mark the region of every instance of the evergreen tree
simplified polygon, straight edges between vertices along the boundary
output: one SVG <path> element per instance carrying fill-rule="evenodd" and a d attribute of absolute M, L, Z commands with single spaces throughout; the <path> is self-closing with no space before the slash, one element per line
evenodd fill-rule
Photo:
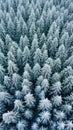
<path fill-rule="evenodd" d="M 10 77 L 6 75 L 5 77 L 4 75 L 4 85 L 8 88 L 6 89 L 10 89 L 11 83 L 11 78 Z"/>
<path fill-rule="evenodd" d="M 34 64 L 36 64 L 37 63 L 41 65 L 42 61 L 42 54 L 40 49 L 38 48 L 37 48 L 34 55 Z"/>
<path fill-rule="evenodd" d="M 56 71 L 60 71 L 61 69 L 61 62 L 60 58 L 57 58 L 54 62 L 54 70 Z"/>
<path fill-rule="evenodd" d="M 53 80 L 51 80 L 52 84 L 58 81 L 60 81 L 60 77 L 61 79 L 59 72 L 58 74 L 57 72 L 53 74 L 51 79 Z"/>
<path fill-rule="evenodd" d="M 62 86 L 60 82 L 60 81 L 57 82 L 52 85 L 52 87 L 50 87 L 51 94 L 54 95 L 61 94 L 61 90 Z"/>
<path fill-rule="evenodd" d="M 17 51 L 17 63 L 20 69 L 21 67 L 22 69 L 22 56 L 23 54 L 20 48 L 18 48 Z"/>
<path fill-rule="evenodd" d="M 28 22 L 29 24 L 29 28 L 33 22 L 34 24 L 35 22 L 35 15 L 33 7 L 30 8 L 32 8 L 31 11 Z"/>
<path fill-rule="evenodd" d="M 19 112 L 19 113 L 24 111 L 24 109 L 23 102 L 18 99 L 17 98 L 14 102 L 14 110 Z"/>
<path fill-rule="evenodd" d="M 21 84 L 21 78 L 18 74 L 14 73 L 12 76 L 12 82 L 13 86 L 17 89 L 19 89 Z"/>
<path fill-rule="evenodd" d="M 44 29 L 44 23 L 45 25 L 44 21 L 43 16 L 41 16 L 39 21 L 39 25 L 41 33 L 43 33 Z"/>
<path fill-rule="evenodd" d="M 8 56 L 8 60 L 10 60 L 14 62 L 16 62 L 16 61 L 15 57 L 11 51 L 9 51 L 7 55 Z"/>
<path fill-rule="evenodd" d="M 9 75 L 11 75 L 15 72 L 18 72 L 18 69 L 15 63 L 10 60 L 8 62 L 8 71 Z"/>
<path fill-rule="evenodd" d="M 40 111 L 50 111 L 52 109 L 52 105 L 50 101 L 46 98 L 47 99 L 41 100 L 40 101 L 38 108 Z"/>
<path fill-rule="evenodd" d="M 26 63 L 30 61 L 30 51 L 28 47 L 26 45 L 23 52 L 23 60 L 22 58 L 23 62 L 23 66 L 25 66 Z"/>
<path fill-rule="evenodd" d="M 51 56 L 55 56 L 56 51 L 57 53 L 58 43 L 58 39 L 56 38 L 55 37 L 52 41 L 52 42 L 50 46 L 49 52 Z"/>
<path fill-rule="evenodd" d="M 15 31 L 14 25 L 11 18 L 9 18 L 8 23 L 8 27 L 7 25 L 8 32 L 10 36 L 10 37 L 14 39 Z"/>
<path fill-rule="evenodd" d="M 25 99 L 25 103 L 28 108 L 30 108 L 34 107 L 35 100 L 33 96 L 33 94 L 29 93 L 23 98 Z"/>
<path fill-rule="evenodd" d="M 24 39 L 24 37 L 22 35 L 20 38 L 20 42 L 19 42 L 21 50 L 23 51 L 25 46 Z"/>
<path fill-rule="evenodd" d="M 35 34 L 32 42 L 31 49 L 31 56 L 33 57 L 35 52 L 38 47 L 38 42 L 37 35 Z"/>
<path fill-rule="evenodd" d="M 51 73 L 51 67 L 47 64 L 46 63 L 42 69 L 42 73 L 43 77 L 48 79 L 49 80 Z"/>
<path fill-rule="evenodd" d="M 0 66 L 0 83 L 2 83 L 3 82 L 5 70 L 1 64 Z"/>
<path fill-rule="evenodd" d="M 62 93 L 66 94 L 70 93 L 72 91 L 73 87 L 73 79 L 72 81 L 73 77 L 73 76 L 70 76 L 66 78 L 65 79 L 63 82 L 63 88 L 61 88 L 65 91 Z"/>
<path fill-rule="evenodd" d="M 41 73 L 41 69 L 39 64 L 37 62 L 33 68 L 33 71 L 34 79 L 37 79 L 38 77 Z"/>
<path fill-rule="evenodd" d="M 47 79 L 43 79 L 42 84 L 41 82 L 42 89 L 43 89 L 45 93 L 47 93 L 49 88 L 49 83 Z"/>
<path fill-rule="evenodd" d="M 64 66 L 68 67 L 66 66 L 71 66 L 73 69 L 73 65 L 72 58 L 73 60 L 73 55 L 72 55 L 65 61 Z"/>
<path fill-rule="evenodd" d="M 3 53 L 4 52 L 5 46 L 4 45 L 4 41 L 3 43 L 2 39 L 0 39 L 0 49 Z"/>
<path fill-rule="evenodd" d="M 60 46 L 57 53 L 56 52 L 57 57 L 59 57 L 63 63 L 66 59 L 67 55 L 67 53 L 64 45 L 63 44 L 61 45 Z"/>
<path fill-rule="evenodd" d="M 65 45 L 66 47 L 70 47 L 68 45 L 68 41 L 69 37 L 68 32 L 65 32 L 62 36 L 60 42 L 60 43 Z"/>
<path fill-rule="evenodd" d="M 9 50 L 11 46 L 12 40 L 10 36 L 10 35 L 7 34 L 5 40 L 6 44 L 5 49 L 8 50 Z"/>
<path fill-rule="evenodd" d="M 3 53 L 0 51 L 0 65 L 4 65 L 6 63 L 6 59 Z"/>
<path fill-rule="evenodd" d="M 27 126 L 27 122 L 24 120 L 22 120 L 18 122 L 17 125 L 17 129 L 20 130 L 24 130 Z"/>
<path fill-rule="evenodd" d="M 5 38 L 5 31 L 2 25 L 0 23 L 0 37 L 3 41 Z"/>
<path fill-rule="evenodd" d="M 32 40 L 34 36 L 34 35 L 36 32 L 36 30 L 35 23 L 33 22 L 30 27 L 29 34 L 30 38 L 29 36 L 30 42 L 32 42 Z"/>
<path fill-rule="evenodd" d="M 46 41 L 46 38 L 44 33 L 43 32 L 40 38 L 40 42 L 39 45 L 41 48 Z"/>
<path fill-rule="evenodd" d="M 5 105 L 9 104 L 10 106 L 12 98 L 10 94 L 6 92 L 0 92 L 0 101 L 3 102 L 4 102 L 4 104 L 7 104 Z"/>
<path fill-rule="evenodd" d="M 62 105 L 62 97 L 58 95 L 56 96 L 55 96 L 51 99 L 53 104 L 53 106 L 58 107 Z"/>
<path fill-rule="evenodd" d="M 8 112 L 3 114 L 3 121 L 7 124 L 13 123 L 17 123 L 18 119 L 18 117 L 17 113 L 16 113 L 12 111 Z"/>

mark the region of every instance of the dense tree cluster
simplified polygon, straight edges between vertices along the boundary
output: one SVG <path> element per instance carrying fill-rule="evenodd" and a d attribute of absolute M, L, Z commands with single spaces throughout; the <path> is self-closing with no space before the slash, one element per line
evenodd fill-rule
<path fill-rule="evenodd" d="M 73 130 L 73 0 L 0 0 L 0 130 L 57 130 Z"/>

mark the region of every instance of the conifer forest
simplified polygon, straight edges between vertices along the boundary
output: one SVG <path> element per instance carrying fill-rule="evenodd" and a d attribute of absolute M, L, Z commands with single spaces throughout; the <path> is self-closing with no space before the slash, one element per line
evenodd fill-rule
<path fill-rule="evenodd" d="M 0 0 L 0 130 L 73 130 L 73 0 Z"/>

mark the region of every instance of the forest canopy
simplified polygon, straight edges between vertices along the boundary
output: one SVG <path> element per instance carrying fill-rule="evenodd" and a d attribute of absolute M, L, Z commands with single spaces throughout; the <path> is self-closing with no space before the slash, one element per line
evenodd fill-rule
<path fill-rule="evenodd" d="M 57 130 L 73 130 L 73 0 L 0 0 L 0 130 Z"/>

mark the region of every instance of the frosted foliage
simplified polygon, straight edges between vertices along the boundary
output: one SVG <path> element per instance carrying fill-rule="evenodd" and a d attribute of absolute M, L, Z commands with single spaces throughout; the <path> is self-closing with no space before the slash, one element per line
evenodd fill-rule
<path fill-rule="evenodd" d="M 47 110 L 51 110 L 52 106 L 51 102 L 46 98 L 47 99 L 40 100 L 39 106 L 39 110 L 43 110 L 41 111 Z"/>
<path fill-rule="evenodd" d="M 15 113 L 12 111 L 11 112 L 5 113 L 3 115 L 3 121 L 8 124 L 17 122 L 17 118 Z"/>
<path fill-rule="evenodd" d="M 60 106 L 62 102 L 62 97 L 57 95 L 58 96 L 55 96 L 51 99 L 54 106 Z"/>
<path fill-rule="evenodd" d="M 73 0 L 0 0 L 0 130 L 57 130 L 73 130 Z"/>
<path fill-rule="evenodd" d="M 43 124 L 48 124 L 50 119 L 50 113 L 48 111 L 40 113 L 40 119 L 42 123 Z"/>
<path fill-rule="evenodd" d="M 31 112 L 28 108 L 25 112 L 25 115 L 26 119 L 29 119 L 27 120 L 32 119 L 33 114 L 32 111 Z"/>
<path fill-rule="evenodd" d="M 64 130 L 65 126 L 64 122 L 60 122 L 56 125 L 58 125 L 57 128 L 59 130 Z"/>
<path fill-rule="evenodd" d="M 33 96 L 34 95 L 29 93 L 24 97 L 26 105 L 29 107 L 30 107 L 34 106 L 35 100 Z"/>
<path fill-rule="evenodd" d="M 27 124 L 28 123 L 24 120 L 20 121 L 19 121 L 17 125 L 17 129 L 20 130 L 24 130 L 26 128 Z"/>

